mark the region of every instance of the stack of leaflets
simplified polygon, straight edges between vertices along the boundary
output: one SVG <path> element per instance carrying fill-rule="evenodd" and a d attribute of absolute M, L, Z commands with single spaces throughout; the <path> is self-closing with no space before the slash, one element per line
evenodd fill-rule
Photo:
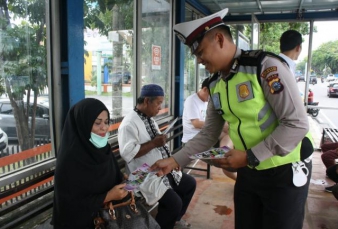
<path fill-rule="evenodd" d="M 140 190 L 138 189 L 140 185 L 146 178 L 149 174 L 154 174 L 157 172 L 152 172 L 148 169 L 150 169 L 150 167 L 148 164 L 144 163 L 141 167 L 138 168 L 130 174 L 128 179 L 126 182 L 125 190 L 132 191 L 136 192 Z"/>
<path fill-rule="evenodd" d="M 200 159 L 207 162 L 209 160 L 215 159 L 219 159 L 227 157 L 227 152 L 230 151 L 230 148 L 226 146 L 225 146 L 218 148 L 214 148 L 210 149 L 210 150 L 195 154 L 190 156 L 191 159 Z"/>

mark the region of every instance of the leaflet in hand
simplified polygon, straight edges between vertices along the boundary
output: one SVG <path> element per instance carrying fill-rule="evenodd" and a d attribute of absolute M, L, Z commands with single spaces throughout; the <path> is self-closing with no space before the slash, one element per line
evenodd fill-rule
<path fill-rule="evenodd" d="M 137 191 L 139 186 L 146 178 L 149 174 L 154 174 L 157 172 L 152 172 L 148 169 L 150 169 L 150 167 L 148 164 L 144 163 L 141 167 L 139 167 L 129 175 L 129 177 L 126 183 L 125 189 L 130 191 L 132 190 Z"/>
<path fill-rule="evenodd" d="M 174 126 L 178 119 L 178 117 L 164 130 L 163 134 L 167 134 Z"/>
<path fill-rule="evenodd" d="M 205 160 L 218 159 L 227 157 L 227 152 L 230 151 L 230 148 L 226 146 L 225 146 L 218 148 L 214 148 L 210 149 L 210 150 L 195 154 L 190 156 L 191 159 L 198 159 Z"/>

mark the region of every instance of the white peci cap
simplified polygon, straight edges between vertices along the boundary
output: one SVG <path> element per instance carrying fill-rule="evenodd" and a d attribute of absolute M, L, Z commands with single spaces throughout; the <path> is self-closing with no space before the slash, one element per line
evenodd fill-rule
<path fill-rule="evenodd" d="M 225 25 L 222 19 L 224 18 L 228 11 L 228 8 L 226 8 L 209 16 L 208 16 L 195 20 L 174 25 L 173 29 L 179 39 L 185 44 L 190 47 L 192 54 L 196 50 L 199 44 L 199 43 L 205 34 L 212 29 L 217 27 L 220 26 Z"/>

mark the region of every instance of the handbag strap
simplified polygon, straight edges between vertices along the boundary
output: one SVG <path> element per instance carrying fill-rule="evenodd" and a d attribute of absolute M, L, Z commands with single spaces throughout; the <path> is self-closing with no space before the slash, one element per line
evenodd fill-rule
<path fill-rule="evenodd" d="M 94 221 L 95 229 L 99 229 L 104 228 L 105 222 L 103 219 L 104 218 L 102 218 L 98 215 L 95 219 L 94 217 Z"/>
<path fill-rule="evenodd" d="M 135 200 L 134 195 L 135 194 L 131 191 L 129 191 L 130 199 L 128 201 L 118 204 L 113 205 L 111 200 L 108 204 L 109 211 L 108 212 L 112 219 L 115 220 L 116 220 L 116 218 L 115 209 L 120 207 L 127 206 L 129 205 L 132 211 L 136 213 L 138 213 L 138 209 L 137 209 Z"/>

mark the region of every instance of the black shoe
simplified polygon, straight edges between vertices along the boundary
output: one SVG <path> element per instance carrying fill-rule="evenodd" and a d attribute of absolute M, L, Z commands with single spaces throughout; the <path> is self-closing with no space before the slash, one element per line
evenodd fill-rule
<path fill-rule="evenodd" d="M 338 184 L 335 184 L 335 185 L 327 187 L 325 187 L 325 191 L 331 193 L 332 193 L 333 188 Z"/>

